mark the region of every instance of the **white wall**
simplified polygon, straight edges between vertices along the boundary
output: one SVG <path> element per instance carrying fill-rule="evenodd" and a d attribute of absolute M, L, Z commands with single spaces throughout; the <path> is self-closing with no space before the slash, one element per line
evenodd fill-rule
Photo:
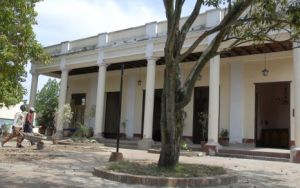
<path fill-rule="evenodd" d="M 244 107 L 244 117 L 242 123 L 243 138 L 254 139 L 255 117 L 255 90 L 254 83 L 282 81 L 292 81 L 292 58 L 275 59 L 267 62 L 267 67 L 270 71 L 269 76 L 266 77 L 262 76 L 261 71 L 264 68 L 263 61 L 259 56 L 251 57 L 253 61 L 247 61 L 250 56 L 246 56 L 238 60 L 231 60 L 231 58 L 221 59 L 220 86 L 220 129 L 223 128 L 230 130 L 230 103 L 233 97 L 230 93 L 234 91 L 231 88 L 232 81 L 231 80 L 231 73 L 230 62 L 238 62 L 243 64 L 244 70 L 242 86 L 244 97 L 243 104 L 240 105 Z M 132 122 L 133 131 L 136 135 L 141 133 L 143 96 L 143 90 L 145 89 L 146 79 L 146 68 L 129 69 L 125 70 L 122 103 L 121 121 L 128 119 L 128 115 L 126 112 L 128 102 L 134 103 L 134 113 Z M 68 99 L 69 102 L 70 100 L 71 93 L 87 93 L 87 107 L 96 104 L 97 77 L 97 73 L 78 76 L 70 76 L 69 80 Z M 106 83 L 106 92 L 119 91 L 120 83 L 120 71 L 108 71 Z M 182 135 L 191 137 L 193 134 L 193 95 L 191 101 L 185 108 L 187 115 L 185 122 L 185 126 Z M 209 66 L 207 65 L 201 74 L 202 76 L 201 80 L 197 80 L 196 87 L 203 86 L 208 86 L 209 80 Z M 163 66 L 157 66 L 155 86 L 156 89 L 161 89 L 163 86 Z M 134 88 L 134 98 L 127 96 L 132 92 L 127 90 L 128 86 L 128 75 L 131 75 L 134 74 L 136 78 L 136 84 Z M 193 63 L 185 63 L 181 65 L 182 67 L 182 71 L 183 79 L 185 79 L 192 68 Z M 291 113 L 293 106 L 293 83 L 291 83 Z M 294 130 L 294 119 L 291 114 L 291 129 Z M 294 139 L 294 133 L 291 131 L 291 139 Z M 137 82 L 138 79 L 142 81 L 140 86 Z M 121 132 L 124 132 L 123 127 L 121 127 Z M 232 115 L 232 119 L 236 116 Z"/>
<path fill-rule="evenodd" d="M 18 112 L 20 112 L 20 106 L 24 103 L 20 103 L 14 106 L 6 107 L 5 106 L 1 107 L 0 108 L 0 118 L 5 119 L 14 119 L 15 114 Z"/>

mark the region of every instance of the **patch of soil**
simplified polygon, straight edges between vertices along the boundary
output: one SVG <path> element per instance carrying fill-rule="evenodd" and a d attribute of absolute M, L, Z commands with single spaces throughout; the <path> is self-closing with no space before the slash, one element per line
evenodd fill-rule
<path fill-rule="evenodd" d="M 12 145 L 10 144 L 6 144 L 9 146 L 5 146 L 2 148 L 0 148 L 0 161 L 9 163 L 17 161 L 32 161 L 37 160 L 48 159 L 46 158 L 52 159 L 56 157 L 61 155 L 66 152 L 110 152 L 109 148 L 107 148 L 100 144 L 94 144 L 88 143 L 83 145 L 83 144 L 78 146 L 72 145 L 54 145 L 47 143 L 45 145 L 43 150 L 38 150 L 36 149 L 36 145 L 32 146 L 30 146 L 26 144 L 24 144 L 25 148 L 16 148 Z"/>
<path fill-rule="evenodd" d="M 150 163 L 141 163 L 126 161 L 117 161 L 119 162 L 114 162 L 109 164 L 107 168 L 108 170 L 135 175 L 155 176 L 158 177 L 184 177 L 182 178 L 189 177 L 206 177 L 226 174 L 226 172 L 224 168 L 216 166 L 201 165 L 189 164 L 179 164 L 174 168 L 166 168 L 158 167 L 157 164 L 153 163 L 149 164 Z"/>

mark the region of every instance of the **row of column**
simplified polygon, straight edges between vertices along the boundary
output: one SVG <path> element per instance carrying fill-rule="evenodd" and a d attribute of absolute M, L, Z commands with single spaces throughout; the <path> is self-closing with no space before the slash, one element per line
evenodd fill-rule
<path fill-rule="evenodd" d="M 219 108 L 219 96 L 220 74 L 220 56 L 216 56 L 210 60 L 209 99 L 209 112 L 208 143 L 214 145 L 218 143 Z M 147 69 L 146 92 L 144 118 L 144 133 L 143 138 L 148 139 L 152 139 L 153 116 L 154 102 L 156 58 L 147 58 Z M 103 63 L 98 63 L 99 69 L 97 95 L 96 111 L 95 124 L 96 122 L 95 130 L 95 134 L 100 137 L 102 135 L 102 131 L 104 127 L 105 92 L 106 72 L 107 64 Z M 295 99 L 295 145 L 300 148 L 300 109 L 300 96 L 300 85 L 300 48 L 295 48 L 293 51 L 294 73 Z M 59 109 L 62 109 L 66 101 L 68 74 L 69 70 L 65 68 L 62 69 L 59 102 Z M 32 70 L 32 78 L 29 107 L 33 107 L 35 103 L 36 93 L 39 74 Z M 60 123 L 61 119 L 59 117 L 57 125 L 57 131 L 62 131 L 62 124 Z"/>
<path fill-rule="evenodd" d="M 218 139 L 219 105 L 219 88 L 220 58 L 221 57 L 217 56 L 211 60 L 210 65 L 210 79 L 209 116 L 209 130 L 208 134 L 209 142 L 213 143 L 217 143 Z M 144 129 L 143 138 L 145 139 L 152 140 L 153 118 L 154 103 L 155 81 L 156 62 L 156 58 L 151 57 L 147 59 L 147 67 L 146 90 L 144 118 Z M 95 135 L 98 137 L 102 137 L 102 133 L 104 126 L 105 95 L 106 75 L 107 64 L 102 62 L 98 63 L 99 68 L 97 90 L 96 114 L 95 121 Z M 66 102 L 67 86 L 69 69 L 63 66 L 61 76 L 60 91 L 58 108 L 60 111 L 60 115 L 58 116 L 56 128 L 58 132 L 62 132 L 63 129 L 61 121 L 63 107 Z M 39 73 L 32 72 L 32 79 L 30 95 L 30 100 L 29 105 L 30 107 L 34 106 L 35 102 L 37 87 Z"/>
<path fill-rule="evenodd" d="M 144 120 L 144 133 L 143 138 L 148 139 L 152 139 L 152 132 L 153 116 L 154 102 L 155 80 L 155 75 L 156 59 L 151 57 L 147 59 L 147 68 L 146 91 L 145 103 Z M 102 136 L 102 132 L 104 128 L 104 122 L 105 124 L 104 118 L 105 102 L 106 72 L 107 64 L 102 62 L 98 64 L 99 66 L 98 80 L 97 97 L 96 110 L 95 125 L 96 123 L 95 130 L 95 134 L 96 136 L 101 138 Z"/>

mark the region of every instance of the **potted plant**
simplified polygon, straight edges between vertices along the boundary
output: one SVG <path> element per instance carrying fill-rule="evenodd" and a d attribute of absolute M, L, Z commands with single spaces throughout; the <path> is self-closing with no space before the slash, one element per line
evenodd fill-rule
<path fill-rule="evenodd" d="M 220 144 L 224 146 L 228 146 L 229 144 L 229 133 L 227 129 L 221 129 L 219 141 Z"/>
<path fill-rule="evenodd" d="M 126 129 L 127 121 L 129 120 L 123 120 L 121 123 L 122 126 L 124 131 L 124 136 L 126 140 L 127 135 L 126 137 Z"/>
<path fill-rule="evenodd" d="M 40 124 L 39 126 L 39 130 L 37 131 L 41 134 L 44 134 L 45 136 L 46 132 L 46 126 L 44 124 Z"/>
<path fill-rule="evenodd" d="M 57 108 L 56 112 L 56 116 L 55 120 L 58 121 L 59 121 L 60 125 L 57 125 L 61 127 L 66 127 L 70 123 L 73 116 L 73 111 L 72 113 L 70 104 L 65 104 L 62 109 L 60 109 L 59 111 Z M 62 136 L 63 136 L 61 132 L 59 134 L 58 130 L 54 135 L 52 135 L 53 142 L 55 145 Z M 61 110 L 63 111 L 61 112 L 60 110 Z"/>

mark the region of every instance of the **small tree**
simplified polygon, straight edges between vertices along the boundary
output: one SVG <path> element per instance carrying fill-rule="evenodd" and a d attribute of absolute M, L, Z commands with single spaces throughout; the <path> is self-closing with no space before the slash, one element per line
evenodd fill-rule
<path fill-rule="evenodd" d="M 58 106 L 59 87 L 59 83 L 54 79 L 49 79 L 45 85 L 40 92 L 37 93 L 36 106 L 35 106 L 38 116 L 37 120 L 40 125 L 44 125 L 47 127 L 54 127 L 55 115 L 56 110 Z"/>
<path fill-rule="evenodd" d="M 167 21 L 167 34 L 164 51 L 165 59 L 164 86 L 162 96 L 161 126 L 162 140 L 162 147 L 158 164 L 159 166 L 168 167 L 173 167 L 178 163 L 180 151 L 180 144 L 184 122 L 183 108 L 189 103 L 193 92 L 193 89 L 200 73 L 209 60 L 223 51 L 230 49 L 246 42 L 262 43 L 265 41 L 277 41 L 276 35 L 269 36 L 270 31 L 277 33 L 284 31 L 290 33 L 291 40 L 299 39 L 300 31 L 300 0 L 237 0 L 233 1 L 229 0 L 197 0 L 190 15 L 182 25 L 180 23 L 181 13 L 185 0 L 163 0 L 164 4 Z M 188 33 L 199 14 L 201 8 L 205 5 L 212 7 L 217 8 L 225 4 L 229 5 L 225 10 L 225 17 L 216 26 L 206 28 L 198 37 L 190 47 L 183 48 Z M 198 45 L 208 37 L 212 39 L 193 66 L 186 79 L 182 81 L 180 69 L 180 63 L 190 54 L 195 50 Z M 226 40 L 231 45 L 225 49 L 220 49 L 220 44 Z"/>

